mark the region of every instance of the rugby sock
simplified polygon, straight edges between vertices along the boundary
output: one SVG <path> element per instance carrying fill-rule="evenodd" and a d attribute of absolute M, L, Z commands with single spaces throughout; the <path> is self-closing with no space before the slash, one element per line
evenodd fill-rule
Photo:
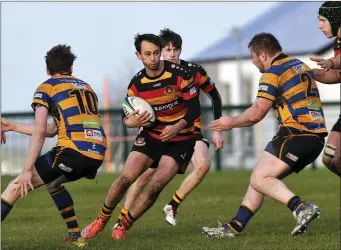
<path fill-rule="evenodd" d="M 99 213 L 98 218 L 102 220 L 105 223 L 110 220 L 112 213 L 114 209 L 109 207 L 104 203 L 100 212 Z"/>
<path fill-rule="evenodd" d="M 58 190 L 51 193 L 50 194 L 62 216 L 65 222 L 68 229 L 69 234 L 69 238 L 78 238 L 82 235 L 80 235 L 80 230 L 78 224 L 77 218 L 75 214 L 74 208 L 74 204 L 72 198 L 70 194 L 65 188 L 64 186 Z"/>
<path fill-rule="evenodd" d="M 293 212 L 299 208 L 302 207 L 300 206 L 306 202 L 303 200 L 298 196 L 295 196 L 293 197 L 288 201 L 287 206 L 292 212 Z"/>
<path fill-rule="evenodd" d="M 170 205 L 175 209 L 179 208 L 178 207 L 184 199 L 185 198 L 181 196 L 178 192 L 177 190 L 173 196 L 172 200 L 167 204 Z"/>
<path fill-rule="evenodd" d="M 5 219 L 10 212 L 13 206 L 2 198 L 1 199 L 1 222 Z"/>
<path fill-rule="evenodd" d="M 122 217 L 126 215 L 127 215 L 128 211 L 126 208 L 122 207 L 119 215 L 116 223 L 119 223 Z"/>
<path fill-rule="evenodd" d="M 122 207 L 120 212 L 119 219 L 119 220 L 124 216 L 128 214 L 128 210 L 126 208 Z"/>
<path fill-rule="evenodd" d="M 125 227 L 126 231 L 127 230 L 131 227 L 132 227 L 132 226 L 136 220 L 130 213 L 129 211 L 128 213 L 122 216 L 120 220 L 120 221 L 119 225 L 120 224 Z"/>
<path fill-rule="evenodd" d="M 239 232 L 240 232 L 244 229 L 251 218 L 253 217 L 254 213 L 247 207 L 243 205 L 241 205 L 238 210 L 236 215 L 229 223 L 232 228 Z"/>

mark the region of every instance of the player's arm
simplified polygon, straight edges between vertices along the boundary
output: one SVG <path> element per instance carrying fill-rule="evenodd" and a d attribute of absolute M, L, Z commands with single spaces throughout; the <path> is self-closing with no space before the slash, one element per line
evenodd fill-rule
<path fill-rule="evenodd" d="M 48 109 L 38 103 L 35 107 L 35 120 L 34 129 L 31 138 L 28 152 L 23 171 L 19 178 L 18 178 L 17 182 L 20 186 L 21 195 L 22 197 L 28 194 L 29 187 L 34 190 L 31 180 L 32 180 L 32 172 L 36 161 L 39 156 L 45 140 L 46 128 L 47 127 Z"/>
<path fill-rule="evenodd" d="M 219 119 L 222 115 L 222 103 L 221 96 L 215 86 L 212 90 L 205 94 L 211 99 L 213 112 L 214 115 L 214 119 Z"/>
<path fill-rule="evenodd" d="M 257 123 L 263 119 L 268 113 L 277 97 L 278 89 L 278 76 L 273 74 L 267 73 L 262 76 L 259 86 L 257 97 L 255 103 L 251 107 L 247 109 L 240 115 L 232 117 L 228 116 L 222 117 L 218 120 L 213 121 L 209 126 L 210 129 L 221 131 L 226 130 L 224 131 L 230 130 L 233 128 L 249 127 Z"/>
<path fill-rule="evenodd" d="M 214 116 L 214 120 L 215 120 L 219 119 L 222 115 L 222 100 L 213 80 L 207 75 L 206 71 L 202 68 L 201 72 L 200 77 L 201 82 L 199 82 L 199 86 L 210 99 L 212 103 L 212 107 Z M 215 130 L 213 133 L 213 142 L 214 142 L 216 146 L 216 150 L 223 148 L 224 141 L 220 131 Z"/>
<path fill-rule="evenodd" d="M 187 126 L 191 124 L 199 117 L 201 112 L 200 108 L 200 104 L 197 91 L 192 77 L 186 71 L 183 77 L 179 77 L 177 82 L 180 86 L 183 97 L 184 103 L 187 109 L 185 116 L 176 123 L 177 124 L 166 126 L 159 138 L 163 141 L 167 141 L 174 137 L 180 131 Z"/>
<path fill-rule="evenodd" d="M 37 105 L 35 109 L 35 120 L 34 127 L 31 138 L 28 152 L 28 156 L 25 163 L 24 172 L 26 171 L 30 171 L 33 169 L 35 162 L 39 155 L 45 140 L 46 134 L 48 111 L 45 106 Z"/>
<path fill-rule="evenodd" d="M 237 128 L 245 127 L 249 127 L 254 125 L 262 120 L 267 114 L 271 108 L 273 104 L 273 101 L 259 97 L 257 97 L 255 102 L 251 107 L 246 110 L 240 115 L 236 116 L 232 118 L 232 127 Z"/>
<path fill-rule="evenodd" d="M 336 70 L 332 70 L 326 71 L 323 69 L 313 69 L 313 79 L 321 83 L 328 84 L 333 84 L 340 83 L 341 81 L 341 76 L 340 72 Z"/>
<path fill-rule="evenodd" d="M 315 57 L 310 57 L 311 60 L 317 62 L 318 65 L 326 71 L 330 70 L 331 69 L 340 69 L 341 67 L 341 54 L 340 54 L 336 56 L 328 59 L 319 58 Z"/>
<path fill-rule="evenodd" d="M 34 124 L 26 124 L 14 122 L 8 120 L 4 118 L 1 118 L 1 130 L 5 132 L 12 131 L 31 136 L 34 130 Z M 53 137 L 57 134 L 58 130 L 56 125 L 54 121 L 50 122 L 52 123 L 47 124 L 46 129 L 46 137 Z"/>
<path fill-rule="evenodd" d="M 151 118 L 149 114 L 146 111 L 142 113 L 137 116 L 135 115 L 139 112 L 137 111 L 135 111 L 128 116 L 126 116 L 123 111 L 122 114 L 122 120 L 127 127 L 130 128 L 140 128 L 146 126 L 150 124 L 150 122 L 149 122 Z M 138 92 L 136 87 L 132 80 L 128 87 L 127 94 L 127 96 L 138 96 Z"/>

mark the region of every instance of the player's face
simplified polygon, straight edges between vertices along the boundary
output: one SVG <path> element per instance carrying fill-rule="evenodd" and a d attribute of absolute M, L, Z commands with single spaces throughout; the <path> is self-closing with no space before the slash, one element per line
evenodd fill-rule
<path fill-rule="evenodd" d="M 179 48 L 174 47 L 172 43 L 167 44 L 162 50 L 162 55 L 164 60 L 167 60 L 177 64 L 180 64 L 180 59 L 181 49 Z"/>
<path fill-rule="evenodd" d="M 329 22 L 325 17 L 321 16 L 319 16 L 319 26 L 318 26 L 319 28 L 327 38 L 332 38 L 333 36 L 331 26 Z"/>
<path fill-rule="evenodd" d="M 252 57 L 252 63 L 258 68 L 261 73 L 264 73 L 265 71 L 264 61 L 265 59 L 263 54 L 265 53 L 263 52 L 262 52 L 258 55 L 254 52 L 252 50 L 251 48 L 250 53 Z"/>
<path fill-rule="evenodd" d="M 136 53 L 137 57 L 142 61 L 145 67 L 151 70 L 156 70 L 159 68 L 160 62 L 161 53 L 160 52 L 160 47 L 154 44 L 147 41 L 142 41 L 141 46 L 141 53 L 137 52 Z"/>

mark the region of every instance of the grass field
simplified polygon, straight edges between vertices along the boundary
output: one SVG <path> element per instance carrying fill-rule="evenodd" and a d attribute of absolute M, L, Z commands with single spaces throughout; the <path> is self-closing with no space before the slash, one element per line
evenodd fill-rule
<path fill-rule="evenodd" d="M 125 240 L 117 242 L 111 238 L 111 228 L 114 223 L 119 212 L 120 206 L 114 211 L 115 217 L 109 223 L 107 227 L 98 237 L 91 241 L 86 249 L 232 249 L 340 249 L 340 179 L 326 170 L 319 169 L 315 171 L 307 170 L 298 175 L 291 176 L 285 181 L 297 194 L 321 208 L 321 218 L 312 222 L 307 233 L 294 239 L 289 235 L 295 224 L 292 214 L 287 207 L 270 199 L 266 199 L 263 207 L 248 225 L 244 233 L 239 238 L 227 239 L 206 238 L 201 232 L 201 226 L 215 226 L 217 220 L 224 222 L 234 215 L 242 199 L 247 187 L 250 170 L 231 170 L 220 173 L 210 173 L 205 180 L 184 202 L 179 209 L 178 220 L 178 226 L 172 227 L 166 224 L 161 209 L 170 200 L 173 193 L 185 176 L 179 176 L 168 185 L 155 204 L 133 227 Z M 18 201 L 11 213 L 3 223 L 1 232 L 2 249 L 14 250 L 43 249 L 63 249 L 61 242 L 66 233 L 66 228 L 45 188 L 35 191 L 23 200 Z M 75 206 L 81 229 L 94 220 L 103 202 L 106 192 L 116 175 L 108 174 L 100 174 L 95 181 L 83 180 L 65 185 L 73 196 Z M 2 191 L 11 178 L 2 176 Z"/>

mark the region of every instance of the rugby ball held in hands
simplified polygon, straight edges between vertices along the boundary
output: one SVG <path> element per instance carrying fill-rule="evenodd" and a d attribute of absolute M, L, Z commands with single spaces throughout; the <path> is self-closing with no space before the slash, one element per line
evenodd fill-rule
<path fill-rule="evenodd" d="M 148 102 L 143 99 L 139 97 L 133 96 L 125 97 L 122 104 L 123 108 L 123 110 L 126 116 L 129 116 L 133 111 L 138 110 L 138 113 L 135 115 L 138 115 L 144 112 L 145 111 L 150 114 L 151 118 L 150 122 L 153 123 L 155 122 L 155 115 L 154 111 L 152 107 Z"/>

